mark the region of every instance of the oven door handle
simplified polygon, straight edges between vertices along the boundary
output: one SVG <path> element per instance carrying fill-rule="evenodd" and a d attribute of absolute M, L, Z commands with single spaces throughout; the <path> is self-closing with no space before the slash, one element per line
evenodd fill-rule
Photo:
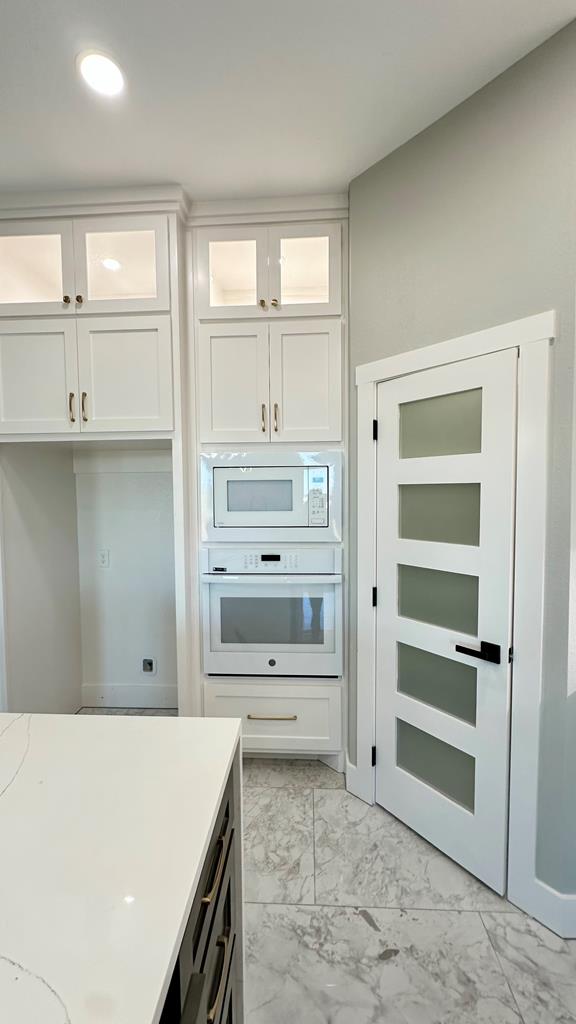
<path fill-rule="evenodd" d="M 206 585 L 222 584 L 229 585 L 233 584 L 260 585 L 279 584 L 294 585 L 303 584 L 307 585 L 316 584 L 322 585 L 327 584 L 342 585 L 343 575 L 326 575 L 322 574 L 314 575 L 281 574 L 275 575 L 247 575 L 210 573 L 201 575 L 202 582 Z"/>

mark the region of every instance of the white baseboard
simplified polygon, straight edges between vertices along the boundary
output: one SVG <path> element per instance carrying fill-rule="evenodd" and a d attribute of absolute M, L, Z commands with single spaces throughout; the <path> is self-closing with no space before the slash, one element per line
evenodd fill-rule
<path fill-rule="evenodd" d="M 115 685 L 86 684 L 82 685 L 82 707 L 103 707 L 152 708 L 166 709 L 178 707 L 178 699 L 177 686 L 157 683 Z"/>

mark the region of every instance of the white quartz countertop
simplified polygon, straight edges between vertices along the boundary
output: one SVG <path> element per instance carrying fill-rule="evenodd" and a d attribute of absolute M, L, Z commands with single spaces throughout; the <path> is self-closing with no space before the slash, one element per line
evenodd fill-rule
<path fill-rule="evenodd" d="M 115 716 L 0 715 L 0 1020 L 9 1024 L 157 1024 L 239 736 L 238 720 Z"/>

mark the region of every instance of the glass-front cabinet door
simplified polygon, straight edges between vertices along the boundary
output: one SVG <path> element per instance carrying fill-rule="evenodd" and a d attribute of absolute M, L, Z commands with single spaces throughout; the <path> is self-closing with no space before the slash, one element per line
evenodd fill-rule
<path fill-rule="evenodd" d="M 38 221 L 10 221 L 0 222 L 0 316 L 43 316 L 51 314 L 62 316 L 74 309 L 74 277 L 72 221 L 42 220 Z"/>
<path fill-rule="evenodd" d="M 268 283 L 267 232 L 265 227 L 240 226 L 227 228 L 198 229 L 196 236 L 196 311 L 199 318 L 212 319 L 269 316 Z"/>
<path fill-rule="evenodd" d="M 320 223 L 316 224 L 292 224 L 269 228 L 270 308 L 283 316 L 338 315 L 341 311 L 341 224 Z"/>
<path fill-rule="evenodd" d="M 126 215 L 113 217 L 76 218 L 74 223 L 75 288 L 73 305 L 76 313 L 98 313 L 166 311 L 170 308 L 168 229 L 167 217 L 163 215 Z"/>

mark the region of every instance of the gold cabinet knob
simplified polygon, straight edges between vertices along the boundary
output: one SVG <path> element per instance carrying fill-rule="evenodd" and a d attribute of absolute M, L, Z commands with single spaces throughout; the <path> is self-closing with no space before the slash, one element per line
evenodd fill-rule
<path fill-rule="evenodd" d="M 267 304 L 265 299 L 261 298 L 259 301 L 259 305 L 262 309 L 266 309 L 267 308 Z"/>
<path fill-rule="evenodd" d="M 70 304 L 70 302 L 71 300 L 69 295 L 65 294 L 62 300 L 65 305 Z"/>
<path fill-rule="evenodd" d="M 83 297 L 81 294 L 77 294 L 75 298 L 76 303 L 80 305 L 84 302 Z"/>
<path fill-rule="evenodd" d="M 271 305 L 275 308 L 279 307 L 280 303 L 278 299 L 274 298 L 271 301 Z"/>

